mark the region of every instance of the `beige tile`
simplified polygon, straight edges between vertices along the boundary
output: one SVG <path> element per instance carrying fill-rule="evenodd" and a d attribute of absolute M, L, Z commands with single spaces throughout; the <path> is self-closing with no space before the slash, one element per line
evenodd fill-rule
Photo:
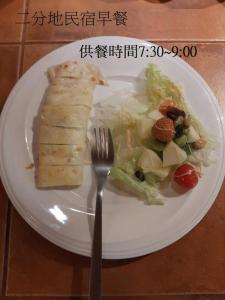
<path fill-rule="evenodd" d="M 35 45 L 26 45 L 24 48 L 24 57 L 22 69 L 23 72 L 27 71 L 32 65 L 45 55 L 64 45 L 65 44 L 59 43 L 55 44 L 51 44 Z"/>
<path fill-rule="evenodd" d="M 24 15 L 25 14 L 20 14 L 18 13 L 23 13 L 25 8 L 24 5 L 25 0 L 1 0 L 0 3 L 0 29 L 1 27 L 0 34 L 0 42 L 18 42 L 22 40 L 22 29 L 23 25 L 21 24 L 16 24 L 17 22 L 19 23 L 23 23 Z"/>
<path fill-rule="evenodd" d="M 17 77 L 18 69 L 19 51 L 20 51 L 18 46 L 0 46 L 0 87 L 1 85 L 0 94 L 0 112 L 2 108 L 9 93 L 16 81 Z"/>

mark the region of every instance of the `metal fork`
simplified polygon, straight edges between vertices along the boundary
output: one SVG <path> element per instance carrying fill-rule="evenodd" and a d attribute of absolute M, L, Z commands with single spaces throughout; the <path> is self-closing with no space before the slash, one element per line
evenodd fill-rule
<path fill-rule="evenodd" d="M 101 300 L 101 277 L 102 255 L 102 206 L 103 188 L 107 178 L 110 172 L 114 159 L 114 153 L 112 137 L 110 129 L 100 128 L 98 129 L 94 128 L 94 132 L 95 142 L 91 150 L 91 154 L 93 166 L 96 174 L 97 182 L 97 186 L 96 207 L 95 212 L 94 233 L 92 249 L 91 271 L 90 288 L 90 300 Z"/>

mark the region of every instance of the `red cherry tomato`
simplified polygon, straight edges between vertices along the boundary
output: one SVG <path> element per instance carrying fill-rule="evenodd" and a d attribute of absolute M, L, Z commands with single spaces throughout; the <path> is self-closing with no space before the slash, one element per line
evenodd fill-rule
<path fill-rule="evenodd" d="M 195 169 L 192 165 L 186 163 L 177 168 L 174 175 L 174 181 L 181 186 L 189 189 L 193 188 L 197 185 L 198 181 L 198 177 L 197 173 Z"/>
<path fill-rule="evenodd" d="M 171 100 L 166 100 L 162 103 L 161 104 L 159 108 L 159 111 L 164 115 L 166 116 L 168 109 L 172 107 L 177 107 L 177 105 L 175 101 Z"/>

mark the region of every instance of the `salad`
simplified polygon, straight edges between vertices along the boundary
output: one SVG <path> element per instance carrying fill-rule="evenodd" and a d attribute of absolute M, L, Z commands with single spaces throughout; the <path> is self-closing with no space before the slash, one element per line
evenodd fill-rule
<path fill-rule="evenodd" d="M 115 100 L 101 105 L 102 110 L 101 115 L 102 121 L 112 130 L 115 152 L 115 160 L 114 165 L 111 171 L 111 177 L 115 183 L 120 188 L 125 189 L 141 197 L 149 204 L 164 204 L 164 199 L 160 191 L 162 182 L 170 181 L 188 190 L 196 187 L 199 183 L 202 172 L 202 167 L 210 165 L 213 161 L 212 155 L 214 146 L 214 139 L 208 135 L 199 121 L 191 112 L 184 99 L 181 89 L 166 76 L 162 74 L 156 65 L 149 64 L 146 71 L 146 84 L 145 91 L 141 94 L 128 96 L 125 100 L 117 104 Z"/>

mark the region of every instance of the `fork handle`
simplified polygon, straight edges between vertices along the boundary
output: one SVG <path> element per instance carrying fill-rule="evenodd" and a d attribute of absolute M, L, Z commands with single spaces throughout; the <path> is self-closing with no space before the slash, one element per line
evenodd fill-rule
<path fill-rule="evenodd" d="M 90 300 L 100 300 L 101 298 L 101 278 L 102 256 L 102 198 L 103 194 L 102 187 L 98 186 L 96 200 L 95 218 L 94 227 L 94 233 L 92 251 L 91 269 L 90 290 Z"/>

